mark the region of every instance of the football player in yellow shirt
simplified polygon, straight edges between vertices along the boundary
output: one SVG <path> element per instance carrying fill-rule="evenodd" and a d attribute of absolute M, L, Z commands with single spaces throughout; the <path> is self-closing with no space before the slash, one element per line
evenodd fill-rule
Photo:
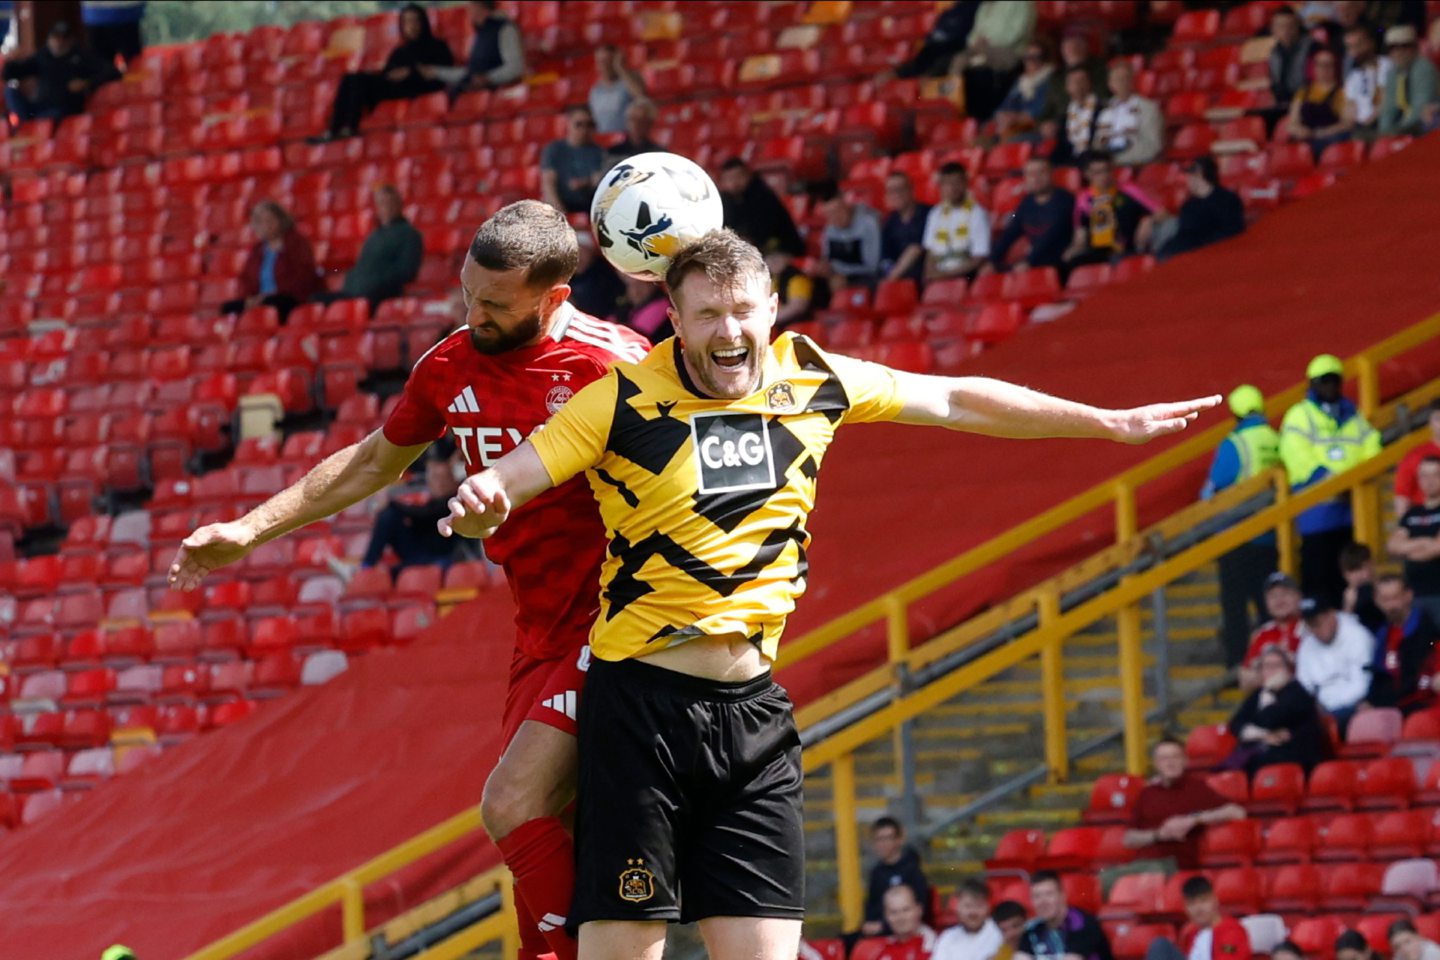
<path fill-rule="evenodd" d="M 785 333 L 769 344 L 778 305 L 761 252 L 729 231 L 716 231 L 678 253 L 666 274 L 677 338 L 658 344 L 640 364 L 622 363 L 580 392 L 524 444 L 461 486 L 441 532 L 485 538 L 520 504 L 585 471 L 611 539 L 601 581 L 601 612 L 591 633 L 592 661 L 580 709 L 576 893 L 569 920 L 578 927 L 581 960 L 660 960 L 668 922 L 698 922 L 713 960 L 794 960 L 803 916 L 804 838 L 802 833 L 800 746 L 787 695 L 769 676 L 783 624 L 805 586 L 808 513 L 813 509 L 818 468 L 837 427 L 845 423 L 890 420 L 1004 437 L 1087 437 L 1137 443 L 1183 429 L 1220 397 L 1122 410 L 1098 409 L 995 380 L 914 375 L 824 352 L 806 337 Z"/>

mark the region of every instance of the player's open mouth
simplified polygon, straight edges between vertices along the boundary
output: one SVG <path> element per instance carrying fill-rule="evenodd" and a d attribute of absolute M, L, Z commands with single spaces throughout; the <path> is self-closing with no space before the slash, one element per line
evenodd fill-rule
<path fill-rule="evenodd" d="M 712 360 L 719 366 L 729 368 L 734 368 L 742 366 L 748 357 L 749 349 L 745 347 L 738 347 L 711 351 Z"/>

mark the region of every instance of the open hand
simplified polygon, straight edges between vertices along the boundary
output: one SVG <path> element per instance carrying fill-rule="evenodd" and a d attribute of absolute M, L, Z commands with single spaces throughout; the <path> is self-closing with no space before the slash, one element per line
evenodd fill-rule
<path fill-rule="evenodd" d="M 476 539 L 486 539 L 507 519 L 511 508 L 509 498 L 490 472 L 470 476 L 461 484 L 456 495 L 447 502 L 451 513 L 437 522 L 437 530 L 442 536 L 450 537 L 456 534 Z"/>
<path fill-rule="evenodd" d="M 1122 443 L 1139 444 L 1183 430 L 1204 411 L 1218 406 L 1222 399 L 1218 394 L 1207 397 L 1179 402 L 1154 404 L 1127 410 L 1115 411 L 1112 427 L 1113 439 Z"/>
<path fill-rule="evenodd" d="M 169 570 L 168 578 L 171 588 L 186 591 L 193 591 L 206 575 L 216 569 L 242 559 L 256 547 L 254 532 L 246 525 L 238 521 L 212 524 L 199 528 L 183 541 Z"/>

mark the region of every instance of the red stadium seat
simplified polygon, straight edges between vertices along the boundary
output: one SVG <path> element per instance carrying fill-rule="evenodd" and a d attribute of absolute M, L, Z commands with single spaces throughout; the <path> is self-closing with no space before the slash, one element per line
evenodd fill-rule
<path fill-rule="evenodd" d="M 1024 308 L 1019 303 L 991 303 L 984 306 L 967 331 L 967 336 L 976 341 L 984 343 L 998 343 L 1008 339 L 1016 333 L 1025 322 Z"/>
<path fill-rule="evenodd" d="M 1320 887 L 1320 875 L 1315 866 L 1307 864 L 1296 864 L 1277 867 L 1267 889 L 1265 907 L 1267 911 L 1283 913 L 1293 912 L 1306 913 L 1313 911 L 1319 899 Z"/>
<path fill-rule="evenodd" d="M 1322 909 L 1334 912 L 1363 910 L 1380 891 L 1386 865 L 1366 862 L 1329 867 L 1324 871 L 1321 901 Z"/>
<path fill-rule="evenodd" d="M 1440 742 L 1440 709 L 1431 708 L 1414 713 L 1405 718 L 1402 729 L 1401 742 Z"/>
<path fill-rule="evenodd" d="M 1260 912 L 1264 897 L 1264 885 L 1261 872 L 1249 867 L 1240 867 L 1216 871 L 1211 877 L 1216 896 L 1226 913 L 1252 914 Z"/>
<path fill-rule="evenodd" d="M 1292 816 L 1299 807 L 1301 798 L 1305 796 L 1305 780 L 1303 771 L 1297 764 L 1276 764 L 1264 767 L 1257 771 L 1252 782 L 1248 807 L 1253 814 L 1265 814 L 1279 813 Z"/>
<path fill-rule="evenodd" d="M 1095 862 L 1102 832 L 1101 827 L 1087 827 L 1073 827 L 1061 829 L 1052 837 L 1044 854 L 1038 862 L 1039 868 L 1060 871 L 1086 870 Z"/>
<path fill-rule="evenodd" d="M 1400 711 L 1394 708 L 1374 708 L 1355 714 L 1347 728 L 1345 743 L 1342 748 L 1343 755 L 1348 758 L 1375 757 L 1387 753 L 1391 745 L 1400 739 L 1403 727 L 1403 717 Z"/>
<path fill-rule="evenodd" d="M 1200 850 L 1200 862 L 1203 867 L 1239 866 L 1250 863 L 1261 846 L 1261 834 L 1259 821 L 1247 819 L 1207 827 L 1201 839 Z"/>
<path fill-rule="evenodd" d="M 1359 764 L 1349 761 L 1338 760 L 1321 763 L 1312 771 L 1302 806 L 1307 810 L 1350 810 L 1354 808 L 1355 797 L 1360 770 Z"/>
<path fill-rule="evenodd" d="M 1301 918 L 1291 929 L 1289 938 L 1303 951 L 1302 956 L 1319 958 L 1319 960 L 1331 960 L 1334 956 L 1334 945 L 1336 940 L 1345 929 L 1344 923 L 1336 917 L 1328 916 Z"/>
<path fill-rule="evenodd" d="M 1358 780 L 1357 804 L 1360 809 L 1375 810 L 1402 809 L 1408 807 L 1417 787 L 1414 766 L 1407 757 L 1388 757 L 1371 761 L 1363 770 Z"/>
<path fill-rule="evenodd" d="M 1383 861 L 1396 860 L 1422 856 L 1426 852 L 1427 840 L 1433 833 L 1434 816 L 1429 810 L 1415 810 L 1387 812 L 1374 819 L 1370 844 L 1366 852 L 1367 858 Z"/>
<path fill-rule="evenodd" d="M 1002 296 L 1004 300 L 1016 303 L 1027 309 L 1059 300 L 1061 296 L 1061 288 L 1058 271 L 1052 267 L 1038 267 L 1019 273 L 1006 273 Z"/>
<path fill-rule="evenodd" d="M 908 314 L 918 306 L 918 292 L 913 281 L 905 279 L 892 281 L 882 281 L 876 289 L 873 308 L 876 313 L 885 316 Z"/>
<path fill-rule="evenodd" d="M 1046 838 L 1042 831 L 1031 829 L 1018 829 L 1007 832 L 1001 839 L 992 857 L 984 862 L 987 870 L 1015 870 L 1034 871 L 1037 863 L 1046 852 Z"/>
<path fill-rule="evenodd" d="M 1318 861 L 1352 861 L 1366 859 L 1371 841 L 1372 825 L 1370 816 L 1365 814 L 1342 814 L 1334 817 L 1322 827 L 1313 852 L 1314 859 Z"/>
<path fill-rule="evenodd" d="M 1317 846 L 1318 832 L 1316 821 L 1309 817 L 1302 816 L 1277 819 L 1269 823 L 1265 830 L 1262 845 L 1255 858 L 1255 862 L 1262 864 L 1305 863 L 1310 861 L 1313 849 Z"/>
<path fill-rule="evenodd" d="M 1130 873 L 1117 878 L 1106 902 L 1098 915 L 1102 920 L 1133 919 L 1156 914 L 1160 907 L 1166 879 L 1162 873 Z"/>
<path fill-rule="evenodd" d="M 1122 823 L 1128 820 L 1131 805 L 1145 785 L 1143 778 L 1122 774 L 1108 774 L 1099 778 L 1092 789 L 1088 806 L 1082 818 L 1086 824 Z"/>

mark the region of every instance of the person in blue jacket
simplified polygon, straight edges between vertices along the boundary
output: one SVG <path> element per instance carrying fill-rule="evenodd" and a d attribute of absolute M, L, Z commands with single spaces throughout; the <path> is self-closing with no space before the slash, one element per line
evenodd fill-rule
<path fill-rule="evenodd" d="M 1237 666 L 1243 661 L 1249 645 L 1251 629 L 1259 613 L 1265 612 L 1264 586 L 1267 576 L 1278 568 L 1275 534 L 1267 532 L 1222 556 L 1219 561 L 1219 571 L 1222 617 L 1221 633 L 1227 667 Z M 1253 385 L 1245 384 L 1234 389 L 1228 397 L 1228 406 L 1238 422 L 1217 449 L 1201 497 L 1207 501 L 1220 491 L 1268 471 L 1279 462 L 1279 437 L 1265 418 L 1263 394 Z"/>

